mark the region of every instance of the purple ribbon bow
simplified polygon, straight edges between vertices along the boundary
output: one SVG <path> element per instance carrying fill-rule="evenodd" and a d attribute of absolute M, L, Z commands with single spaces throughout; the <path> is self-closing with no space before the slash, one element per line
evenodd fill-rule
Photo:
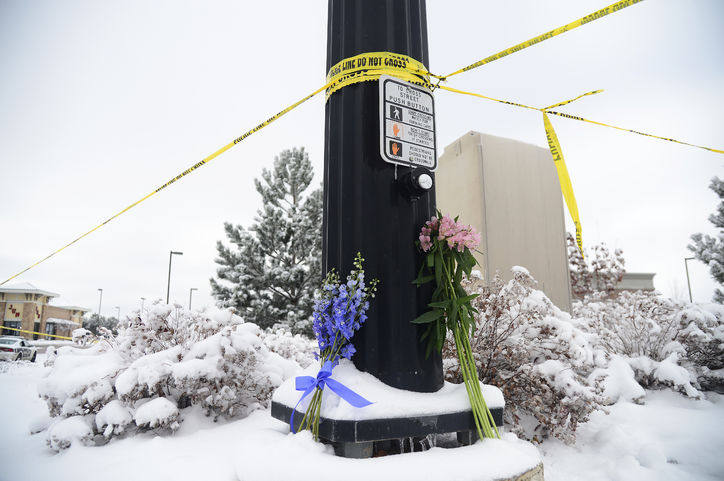
<path fill-rule="evenodd" d="M 299 376 L 295 378 L 296 391 L 304 391 L 301 397 L 295 406 L 292 412 L 290 421 L 291 431 L 296 434 L 294 426 L 294 414 L 301 401 L 316 388 L 323 390 L 326 385 L 334 392 L 351 405 L 358 408 L 364 407 L 372 403 L 339 382 L 330 378 L 334 364 L 330 361 L 326 361 L 315 378 L 308 376 Z"/>

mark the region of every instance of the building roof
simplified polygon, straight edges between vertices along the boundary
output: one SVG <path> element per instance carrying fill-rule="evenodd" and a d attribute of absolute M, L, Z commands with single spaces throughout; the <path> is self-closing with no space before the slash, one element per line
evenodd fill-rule
<path fill-rule="evenodd" d="M 50 305 L 62 308 L 71 310 L 75 310 L 84 312 L 89 312 L 92 310 L 89 308 L 80 306 L 75 303 L 74 302 L 62 297 L 58 297 L 50 301 Z"/>
<path fill-rule="evenodd" d="M 46 324 L 56 324 L 65 325 L 78 326 L 81 324 L 76 322 L 75 322 L 65 319 L 53 318 L 49 318 L 46 320 Z"/>
<path fill-rule="evenodd" d="M 32 284 L 28 282 L 19 282 L 17 283 L 7 284 L 0 287 L 0 292 L 7 293 L 20 293 L 27 294 L 25 293 L 39 294 L 44 295 L 50 297 L 58 297 L 59 294 L 47 291 L 39 288 Z"/>
<path fill-rule="evenodd" d="M 638 290 L 652 291 L 655 290 L 653 280 L 655 273 L 625 272 L 620 282 L 616 285 L 615 289 L 618 291 L 625 290 L 629 290 L 633 291 Z"/>

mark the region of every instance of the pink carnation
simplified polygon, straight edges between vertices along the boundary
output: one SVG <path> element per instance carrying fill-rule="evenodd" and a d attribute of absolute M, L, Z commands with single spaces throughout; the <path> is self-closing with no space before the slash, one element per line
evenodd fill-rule
<path fill-rule="evenodd" d="M 471 226 L 456 222 L 453 218 L 445 214 L 442 218 L 434 217 L 429 221 L 427 221 L 421 231 L 419 238 L 421 248 L 425 251 L 429 251 L 433 244 L 432 239 L 436 237 L 438 241 L 446 241 L 449 248 L 463 252 L 465 248 L 472 250 L 476 248 L 480 243 L 481 237 Z"/>

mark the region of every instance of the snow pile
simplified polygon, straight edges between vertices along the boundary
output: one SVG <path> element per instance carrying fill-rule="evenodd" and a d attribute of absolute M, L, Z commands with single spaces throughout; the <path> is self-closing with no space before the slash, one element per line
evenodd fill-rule
<path fill-rule="evenodd" d="M 446 382 L 440 390 L 432 393 L 416 392 L 393 388 L 370 374 L 359 371 L 350 360 L 342 359 L 333 370 L 331 378 L 339 382 L 356 393 L 373 403 L 362 408 L 354 407 L 328 388 L 323 391 L 320 417 L 339 420 L 363 420 L 413 416 L 424 416 L 459 412 L 469 410 L 471 405 L 464 384 L 454 384 Z M 303 394 L 295 389 L 295 379 L 288 379 L 274 393 L 273 400 L 293 408 Z M 505 401 L 500 390 L 494 386 L 480 385 L 487 404 L 491 409 L 504 407 Z M 316 377 L 320 368 L 318 362 L 309 366 L 302 375 Z M 308 395 L 297 407 L 298 412 L 306 412 L 312 396 Z"/>
<path fill-rule="evenodd" d="M 68 346 L 49 348 L 45 365 L 51 368 L 49 374 L 39 382 L 38 392 L 47 405 L 51 416 L 64 419 L 51 425 L 48 431 L 48 445 L 55 450 L 67 448 L 75 442 L 90 444 L 94 438 L 101 442 L 120 435 L 149 429 L 175 431 L 183 420 L 184 407 L 197 406 L 212 418 L 243 416 L 258 408 L 267 406 L 274 389 L 301 369 L 299 363 L 284 358 L 267 348 L 265 341 L 282 351 L 293 352 L 292 359 L 306 359 L 308 348 L 300 338 L 283 333 L 265 334 L 254 324 L 243 323 L 241 319 L 226 312 L 209 315 L 182 310 L 179 306 L 170 306 L 157 303 L 148 310 L 148 315 L 129 317 L 119 328 L 119 335 L 102 340 L 85 349 Z"/>

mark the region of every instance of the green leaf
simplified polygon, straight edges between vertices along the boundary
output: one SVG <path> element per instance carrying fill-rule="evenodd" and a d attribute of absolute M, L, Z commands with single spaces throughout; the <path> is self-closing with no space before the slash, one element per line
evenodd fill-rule
<path fill-rule="evenodd" d="M 461 257 L 462 258 L 462 262 L 466 276 L 470 277 L 472 269 L 477 263 L 477 261 L 469 249 L 466 248 L 464 252 Z"/>
<path fill-rule="evenodd" d="M 424 324 L 428 323 L 433 322 L 442 317 L 444 313 L 444 311 L 438 309 L 434 309 L 436 310 L 429 311 L 423 314 L 412 321 L 411 322 L 415 324 Z"/>
<path fill-rule="evenodd" d="M 421 342 L 425 340 L 430 334 L 434 326 L 431 324 L 429 324 L 421 336 L 420 339 Z"/>
<path fill-rule="evenodd" d="M 436 346 L 438 353 L 441 353 L 445 338 L 445 328 L 443 324 L 444 323 L 439 323 L 438 333 L 437 340 L 437 344 Z"/>
<path fill-rule="evenodd" d="M 462 281 L 463 269 L 461 265 L 458 265 L 455 271 L 454 279 L 454 283 L 455 285 L 459 285 Z"/>
<path fill-rule="evenodd" d="M 480 295 L 476 293 L 476 294 L 467 295 L 463 297 L 458 298 L 457 301 L 461 305 L 465 303 L 466 304 L 468 303 Z"/>
<path fill-rule="evenodd" d="M 448 311 L 451 307 L 452 303 L 450 300 L 442 300 L 444 301 L 433 302 L 428 304 L 429 307 L 447 309 Z"/>
<path fill-rule="evenodd" d="M 459 307 L 458 300 L 456 299 L 452 299 L 452 304 L 449 313 L 450 322 L 454 325 L 457 321 L 459 312 L 458 307 Z"/>
<path fill-rule="evenodd" d="M 418 286 L 425 284 L 435 279 L 435 275 L 429 275 L 425 276 L 422 276 L 415 279 L 412 283 Z"/>
<path fill-rule="evenodd" d="M 434 254 L 435 253 L 431 252 L 427 254 L 426 259 L 427 265 L 429 268 L 433 268 L 434 266 Z"/>

